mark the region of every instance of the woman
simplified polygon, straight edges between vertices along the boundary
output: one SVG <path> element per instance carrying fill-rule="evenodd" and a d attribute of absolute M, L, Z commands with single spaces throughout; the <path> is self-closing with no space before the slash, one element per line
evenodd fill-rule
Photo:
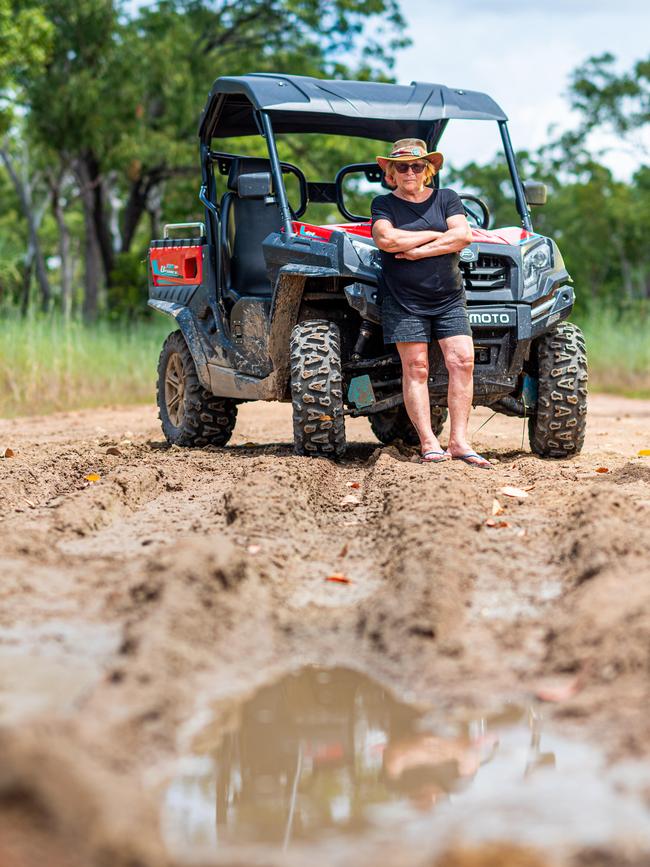
<path fill-rule="evenodd" d="M 472 450 L 467 438 L 467 430 L 473 394 L 473 372 L 474 350 L 466 307 L 463 279 L 459 267 L 458 252 L 472 242 L 472 234 L 459 196 L 450 189 L 433 189 L 427 185 L 443 164 L 443 154 L 427 151 L 425 143 L 417 138 L 396 141 L 388 157 L 376 157 L 393 192 L 374 198 L 372 205 L 372 235 L 382 255 L 382 318 L 385 343 L 395 343 L 402 363 L 405 409 L 419 436 L 422 461 L 433 462 L 456 459 L 480 468 L 492 469 L 490 462 Z M 448 399 L 450 434 L 447 450 L 443 450 L 432 429 L 428 386 L 429 364 L 429 343 L 433 337 L 439 342 L 449 376 Z"/>

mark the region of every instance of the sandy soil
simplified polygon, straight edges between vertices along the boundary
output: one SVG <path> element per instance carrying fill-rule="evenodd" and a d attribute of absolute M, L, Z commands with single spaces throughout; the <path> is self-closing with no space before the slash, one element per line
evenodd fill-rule
<path fill-rule="evenodd" d="M 151 406 L 81 412 L 0 422 L 0 446 L 14 449 L 14 456 L 0 460 L 0 599 L 0 865 L 155 867 L 182 863 L 165 851 L 159 829 L 160 790 L 182 748 L 182 733 L 218 699 L 237 697 L 301 664 L 350 666 L 373 676 L 398 694 L 443 708 L 499 708 L 505 700 L 524 703 L 533 696 L 557 699 L 544 705 L 546 716 L 568 736 L 600 746 L 609 763 L 625 762 L 638 770 L 636 796 L 650 808 L 650 459 L 636 456 L 650 445 L 650 402 L 593 396 L 585 451 L 572 461 L 540 461 L 522 446 L 522 422 L 497 416 L 475 433 L 475 445 L 495 462 L 493 473 L 454 463 L 422 466 L 409 451 L 377 446 L 365 419 L 348 421 L 349 454 L 341 464 L 293 456 L 289 406 L 258 404 L 242 407 L 232 444 L 224 450 L 166 449 Z M 648 865 L 650 849 L 639 839 L 616 840 L 586 849 L 568 826 L 562 843 L 532 854 L 507 838 L 474 848 L 440 839 L 412 854 L 347 852 L 346 864 L 543 865 Z M 207 864 L 252 864 L 255 856 L 215 856 Z M 509 498 L 497 493 L 504 484 L 526 490 L 527 498 Z M 482 409 L 471 416 L 474 429 L 490 416 Z M 505 509 L 490 527 L 495 496 Z M 346 585 L 325 580 L 336 572 L 351 579 Z M 276 864 L 271 854 L 259 863 Z"/>

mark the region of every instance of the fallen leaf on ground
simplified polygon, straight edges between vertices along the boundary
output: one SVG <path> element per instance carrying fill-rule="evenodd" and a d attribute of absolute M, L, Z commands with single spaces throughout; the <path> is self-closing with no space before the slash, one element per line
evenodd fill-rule
<path fill-rule="evenodd" d="M 569 680 L 545 681 L 539 684 L 535 690 L 535 695 L 539 700 L 549 702 L 562 702 L 571 698 L 579 692 L 582 687 L 580 675 Z"/>
<path fill-rule="evenodd" d="M 342 548 L 339 554 L 339 557 L 342 558 L 346 556 L 348 552 L 348 545 L 349 544 L 345 543 Z"/>
<path fill-rule="evenodd" d="M 324 421 L 330 421 L 332 420 L 332 416 L 325 414 L 319 416 L 319 420 Z"/>
<path fill-rule="evenodd" d="M 361 488 L 360 487 L 360 483 L 357 481 L 350 481 L 346 483 L 348 487 L 355 489 Z"/>
<path fill-rule="evenodd" d="M 606 467 L 597 467 L 596 469 L 595 467 L 595 472 L 600 473 L 609 473 L 609 469 Z"/>
<path fill-rule="evenodd" d="M 638 456 L 646 457 L 650 456 L 650 449 L 642 449 L 637 452 Z"/>
<path fill-rule="evenodd" d="M 99 474 L 95 473 L 90 473 L 86 475 L 85 474 L 84 479 L 87 481 L 93 483 L 99 481 L 101 477 Z"/>
<path fill-rule="evenodd" d="M 15 456 L 14 450 L 8 447 L 0 447 L 0 458 L 10 458 Z"/>
<path fill-rule="evenodd" d="M 508 521 L 502 520 L 498 520 L 498 521 L 493 518 L 489 518 L 485 520 L 485 525 L 489 527 L 498 529 L 511 527 L 511 525 Z"/>
<path fill-rule="evenodd" d="M 520 488 L 509 486 L 504 486 L 497 492 L 509 497 L 515 498 L 524 499 L 528 497 L 528 492 Z"/>
<path fill-rule="evenodd" d="M 358 505 L 360 502 L 359 498 L 355 496 L 350 494 L 345 496 L 341 501 L 341 505 Z"/>
<path fill-rule="evenodd" d="M 121 456 L 121 453 L 117 447 L 113 446 L 110 447 L 106 449 L 106 454 L 109 455 L 117 456 Z"/>
<path fill-rule="evenodd" d="M 492 505 L 492 515 L 494 516 L 499 515 L 504 513 L 504 510 L 498 499 L 494 498 Z"/>
<path fill-rule="evenodd" d="M 258 443 L 250 441 L 243 443 L 243 448 L 251 448 L 258 447 Z"/>
<path fill-rule="evenodd" d="M 261 550 L 261 546 L 258 544 L 250 544 L 247 548 L 247 552 L 252 555 L 254 555 L 258 554 Z"/>
<path fill-rule="evenodd" d="M 330 575 L 324 580 L 330 582 L 346 584 L 350 584 L 352 580 L 348 578 L 348 577 L 341 573 L 334 573 Z"/>

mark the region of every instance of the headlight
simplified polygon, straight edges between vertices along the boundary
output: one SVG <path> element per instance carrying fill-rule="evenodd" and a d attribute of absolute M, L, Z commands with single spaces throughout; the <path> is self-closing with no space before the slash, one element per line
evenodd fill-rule
<path fill-rule="evenodd" d="M 550 244 L 548 240 L 544 240 L 543 242 L 526 251 L 523 256 L 523 269 L 524 287 L 527 288 L 537 282 L 540 273 L 553 265 L 553 259 Z"/>
<path fill-rule="evenodd" d="M 363 265 L 369 268 L 380 269 L 380 261 L 379 252 L 377 248 L 368 244 L 355 240 L 350 241 Z"/>

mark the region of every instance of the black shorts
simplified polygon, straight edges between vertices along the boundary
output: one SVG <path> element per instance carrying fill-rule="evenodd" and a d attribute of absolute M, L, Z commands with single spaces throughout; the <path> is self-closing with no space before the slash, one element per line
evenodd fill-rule
<path fill-rule="evenodd" d="M 436 340 L 462 335 L 471 337 L 472 333 L 466 307 L 461 303 L 440 314 L 431 316 L 414 314 L 403 307 L 395 300 L 390 292 L 384 291 L 381 309 L 384 340 L 385 344 L 401 342 L 423 342 L 430 343 L 432 338 Z"/>

